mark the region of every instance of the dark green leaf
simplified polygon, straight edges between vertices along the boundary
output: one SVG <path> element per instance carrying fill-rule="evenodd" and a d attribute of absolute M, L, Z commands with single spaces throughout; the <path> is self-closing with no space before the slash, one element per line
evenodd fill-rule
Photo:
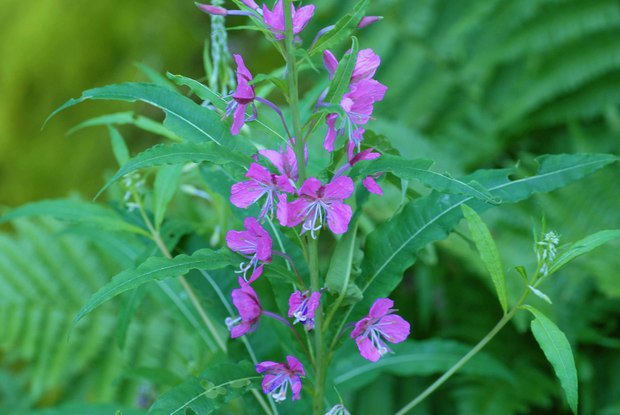
<path fill-rule="evenodd" d="M 522 307 L 533 313 L 534 318 L 531 323 L 531 330 L 544 353 L 546 357 L 552 365 L 561 383 L 566 395 L 568 403 L 573 413 L 577 415 L 578 399 L 578 390 L 577 373 L 571 347 L 564 333 L 550 320 L 538 310 L 533 307 L 527 305 Z"/>
<path fill-rule="evenodd" d="M 159 168 L 155 178 L 153 190 L 153 201 L 154 223 L 156 229 L 159 229 L 165 215 L 167 207 L 176 192 L 183 165 L 177 164 L 175 165 L 166 165 Z"/>

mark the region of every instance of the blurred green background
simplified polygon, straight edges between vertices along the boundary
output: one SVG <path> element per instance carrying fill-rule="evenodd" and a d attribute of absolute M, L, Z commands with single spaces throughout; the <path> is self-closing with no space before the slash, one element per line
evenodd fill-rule
<path fill-rule="evenodd" d="M 377 119 L 369 127 L 389 137 L 405 156 L 436 159 L 437 169 L 457 175 L 477 169 L 509 166 L 519 159 L 528 166 L 538 154 L 570 152 L 620 152 L 620 1 L 612 0 L 372 0 L 369 14 L 384 15 L 384 21 L 359 32 L 362 47 L 373 47 L 383 59 L 377 78 L 389 88 L 385 101 L 375 106 Z M 85 129 L 67 138 L 67 130 L 90 117 L 132 108 L 157 118 L 161 115 L 145 106 L 87 102 L 59 115 L 41 132 L 42 121 L 59 105 L 89 88 L 118 82 L 147 80 L 134 63 L 144 63 L 159 71 L 202 77 L 202 44 L 209 35 L 209 18 L 197 10 L 192 1 L 166 0 L 101 1 L 71 0 L 4 0 L 0 15 L 0 205 L 15 206 L 29 201 L 64 196 L 75 191 L 90 199 L 103 183 L 104 173 L 115 167 L 107 133 L 103 128 Z M 583 414 L 620 415 L 620 255 L 617 241 L 581 259 L 543 288 L 557 302 L 552 310 L 540 304 L 567 334 L 577 354 Z M 486 333 L 498 310 L 475 253 L 456 236 L 425 251 L 396 294 L 404 312 L 415 322 L 414 338 L 445 337 L 472 344 Z M 531 261 L 531 227 L 544 215 L 550 228 L 556 229 L 567 243 L 599 230 L 620 228 L 620 167 L 615 165 L 561 191 L 511 207 L 502 207 L 484 216 L 498 242 L 507 269 Z M 530 413 L 567 413 L 558 384 L 531 339 L 522 334 L 526 321 L 522 320 L 490 346 L 490 353 L 515 370 L 522 381 L 515 385 L 500 385 L 488 380 L 463 377 L 450 384 L 419 413 L 497 414 Z M 0 391 L 0 396 L 30 396 L 24 408 L 64 402 L 67 383 L 86 372 L 92 356 L 70 371 L 57 370 L 50 378 L 39 358 L 46 343 L 25 342 L 19 360 L 0 344 L 0 389 L 13 382 L 2 381 L 20 372 L 19 392 Z M 107 319 L 92 350 L 111 362 L 97 381 L 81 383 L 84 393 L 75 394 L 96 402 L 112 401 L 133 404 L 138 386 L 125 390 L 123 382 L 111 383 L 122 372 L 120 352 L 109 352 L 102 344 L 114 337 L 115 319 Z M 433 377 L 406 379 L 384 375 L 354 394 L 355 414 L 390 413 Z M 281 65 L 257 33 L 229 32 L 232 51 L 242 53 L 255 74 Z M 0 247 L 44 255 L 46 243 L 32 245 L 30 235 L 52 243 L 56 225 L 46 224 L 40 231 L 21 224 L 14 240 L 0 239 Z M 312 34 L 352 9 L 354 0 L 316 0 L 317 14 L 306 31 Z M 99 269 L 98 277 L 81 289 L 87 297 L 124 263 L 95 267 L 95 258 L 106 256 L 94 250 L 88 270 Z M 144 335 L 161 354 L 168 339 L 164 334 L 153 340 L 152 316 L 142 315 L 133 341 Z M 133 128 L 121 129 L 135 151 L 154 138 Z M 160 362 L 177 375 L 184 373 L 178 356 Z M 78 295 L 62 316 L 70 321 L 82 302 Z M 152 364 L 158 353 L 129 349 Z M 385 214 L 376 203 L 371 216 L 378 221 Z M 68 262 L 79 254 L 53 253 Z M 168 315 L 166 323 L 172 333 L 179 329 Z M 33 372 L 46 380 L 30 381 Z M 95 386 L 105 391 L 97 395 Z"/>

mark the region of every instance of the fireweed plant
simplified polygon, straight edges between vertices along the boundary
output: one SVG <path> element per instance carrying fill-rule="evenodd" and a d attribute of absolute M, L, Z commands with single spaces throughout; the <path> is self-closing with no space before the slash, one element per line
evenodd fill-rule
<path fill-rule="evenodd" d="M 603 231 L 571 244 L 560 245 L 560 235 L 545 228 L 534 243 L 537 268 L 516 267 L 523 288 L 521 296 L 509 293 L 501 260 L 490 233 L 477 212 L 563 187 L 617 160 L 616 156 L 601 154 L 550 155 L 539 157 L 537 173 L 512 179 L 518 169 L 481 170 L 460 179 L 431 171 L 432 161 L 402 158 L 385 137 L 371 132 L 374 109 L 390 91 L 377 74 L 382 59 L 374 50 L 362 47 L 352 34 L 371 24 L 383 24 L 380 17 L 365 15 L 370 0 L 360 0 L 351 13 L 316 33 L 306 33 L 318 5 L 284 0 L 261 3 L 242 0 L 227 9 L 221 0 L 196 6 L 211 16 L 213 36 L 205 54 L 207 74 L 205 83 L 179 75 L 167 75 L 177 86 L 188 87 L 200 102 L 187 98 L 162 77 L 153 83 L 125 83 L 85 91 L 80 99 L 67 101 L 56 113 L 85 100 L 143 101 L 165 111 L 164 124 L 131 121 L 137 126 L 170 139 L 131 158 L 112 116 L 101 117 L 90 123 L 107 125 L 120 168 L 100 193 L 119 180 L 122 190 L 117 209 L 63 201 L 35 204 L 13 210 L 2 219 L 43 213 L 96 226 L 104 231 L 130 233 L 155 250 L 136 267 L 122 271 L 90 298 L 78 315 L 76 321 L 118 295 L 167 278 L 177 278 L 189 304 L 176 304 L 204 335 L 213 357 L 202 373 L 160 393 L 147 411 L 154 414 L 209 413 L 218 410 L 241 413 L 248 404 L 267 414 L 350 414 L 345 394 L 340 394 L 340 384 L 348 375 L 339 360 L 380 372 L 402 353 L 404 358 L 421 343 L 413 341 L 416 326 L 399 312 L 399 304 L 390 297 L 422 248 L 449 235 L 465 217 L 470 237 L 465 236 L 478 250 L 498 299 L 503 315 L 489 333 L 460 359 L 450 363 L 434 383 L 398 411 L 398 415 L 408 413 L 476 355 L 522 309 L 532 314 L 531 330 L 559 378 L 571 410 L 577 414 L 577 373 L 568 339 L 552 321 L 526 301 L 533 296 L 551 302 L 540 285 L 571 260 L 620 235 L 616 230 Z M 185 223 L 168 217 L 166 209 L 178 190 L 199 204 L 223 197 L 234 225 L 221 239 L 219 222 L 210 242 L 192 250 L 180 237 L 194 235 Z M 254 74 L 248 56 L 228 53 L 224 18 L 231 15 L 248 17 L 247 28 L 261 32 L 282 58 L 283 66 L 270 74 Z M 387 223 L 361 226 L 367 201 L 381 198 L 387 189 L 401 191 L 401 203 Z M 205 302 L 197 284 L 184 275 L 195 269 L 212 294 Z M 321 78 L 306 91 L 300 91 L 300 74 L 319 73 Z M 430 190 L 422 195 L 408 186 L 415 180 Z M 152 185 L 144 171 L 157 170 Z M 224 241 L 226 248 L 213 250 Z"/>

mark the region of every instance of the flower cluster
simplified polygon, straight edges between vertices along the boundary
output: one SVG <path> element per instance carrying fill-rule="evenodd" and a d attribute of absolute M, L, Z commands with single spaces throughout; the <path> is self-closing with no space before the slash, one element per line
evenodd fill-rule
<path fill-rule="evenodd" d="M 323 288 L 314 279 L 309 290 L 294 266 L 299 282 L 289 296 L 287 317 L 265 310 L 253 286 L 266 271 L 274 256 L 280 256 L 292 262 L 288 255 L 273 250 L 273 238 L 263 225 L 268 219 L 275 233 L 274 214 L 280 226 L 292 228 L 302 242 L 301 235 L 308 235 L 305 240 L 317 239 L 322 229 L 327 227 L 334 235 L 347 233 L 354 209 L 345 201 L 354 194 L 355 182 L 347 174 L 358 162 L 376 160 L 381 154 L 371 148 L 361 149 L 364 127 L 372 117 L 374 103 L 383 99 L 387 88 L 373 78 L 381 59 L 370 49 L 363 49 L 357 53 L 354 67 L 345 92 L 339 102 L 325 102 L 326 92 L 318 100 L 315 110 L 326 114 L 327 132 L 323 146 L 330 153 L 335 151 L 335 142 L 338 136 L 346 136 L 345 163 L 331 174 L 320 174 L 315 177 L 305 175 L 308 162 L 308 150 L 302 134 L 291 134 L 282 111 L 278 106 L 256 94 L 253 76 L 240 54 L 234 55 L 237 86 L 229 97 L 224 116 L 232 118 L 231 134 L 239 135 L 246 124 L 255 120 L 259 115 L 259 103 L 278 113 L 288 140 L 280 149 L 260 149 L 250 164 L 243 180 L 231 185 L 230 203 L 240 209 L 248 209 L 256 205 L 257 215 L 244 218 L 244 230 L 230 230 L 225 237 L 229 248 L 243 257 L 237 272 L 239 287 L 232 290 L 232 301 L 239 315 L 225 319 L 232 339 L 256 331 L 261 316 L 272 317 L 288 325 L 297 337 L 315 330 L 315 319 L 323 313 L 321 306 Z M 394 312 L 392 301 L 383 297 L 373 304 L 367 316 L 357 322 L 352 333 L 362 357 L 374 362 L 390 350 L 386 343 L 403 342 L 409 334 L 409 324 Z M 278 402 L 285 400 L 290 389 L 293 400 L 299 399 L 306 370 L 298 357 L 288 355 L 285 363 L 264 361 L 256 365 L 257 372 L 264 375 L 262 386 L 264 392 Z M 230 10 L 217 6 L 199 4 L 200 9 L 213 15 L 246 15 L 265 30 L 272 41 L 279 42 L 285 38 L 284 1 L 278 0 L 272 9 L 251 0 L 242 0 L 241 10 Z M 312 4 L 296 8 L 291 4 L 292 30 L 296 43 L 302 42 L 298 37 L 316 11 Z M 324 50 L 323 61 L 331 80 L 340 64 L 332 52 Z M 380 173 L 362 178 L 362 184 L 368 191 L 381 195 L 382 191 L 377 182 Z M 349 414 L 344 405 L 335 405 L 327 414 Z M 375 16 L 367 16 L 357 26 L 362 27 L 381 19 Z M 314 42 L 334 27 L 330 26 L 317 33 Z M 298 330 L 297 322 L 304 329 Z M 308 356 L 310 362 L 315 356 Z"/>

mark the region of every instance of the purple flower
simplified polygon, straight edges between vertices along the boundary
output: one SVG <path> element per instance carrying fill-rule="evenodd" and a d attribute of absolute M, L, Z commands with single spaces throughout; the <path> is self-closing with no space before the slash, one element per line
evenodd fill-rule
<path fill-rule="evenodd" d="M 238 134 L 246 121 L 250 121 L 256 118 L 256 108 L 254 101 L 256 98 L 254 87 L 248 84 L 254 79 L 244 63 L 243 59 L 239 54 L 233 55 L 237 65 L 236 75 L 237 81 L 237 87 L 232 96 L 233 100 L 228 105 L 226 109 L 226 115 L 229 116 L 234 110 L 233 119 L 233 124 L 231 128 L 231 132 L 234 136 Z M 245 112 L 248 105 L 251 105 L 254 113 L 251 117 L 246 118 Z"/>
<path fill-rule="evenodd" d="M 259 261 L 270 264 L 272 255 L 272 240 L 268 233 L 262 227 L 255 218 L 249 217 L 244 220 L 245 231 L 228 231 L 226 235 L 226 241 L 229 248 L 233 251 L 239 253 L 250 260 L 246 263 L 241 263 L 239 272 L 243 273 L 243 279 L 250 283 L 256 280 L 262 274 L 263 268 L 263 264 L 257 267 Z M 247 272 L 251 267 L 253 270 L 249 280 L 246 277 Z"/>
<path fill-rule="evenodd" d="M 250 285 L 246 283 L 240 277 L 239 282 L 241 287 L 232 291 L 232 300 L 239 313 L 239 317 L 233 319 L 228 317 L 225 322 L 231 334 L 231 338 L 236 338 L 255 330 L 262 312 L 262 308 L 257 295 Z"/>
<path fill-rule="evenodd" d="M 391 351 L 385 342 L 396 343 L 404 341 L 408 336 L 410 332 L 410 325 L 402 317 L 390 313 L 397 310 L 392 309 L 393 301 L 387 298 L 381 298 L 376 300 L 370 309 L 369 314 L 361 320 L 356 323 L 354 329 L 351 334 L 351 337 L 356 339 L 356 343 L 362 356 L 368 360 L 375 362 L 379 360 L 381 356 L 390 351 Z"/>
<path fill-rule="evenodd" d="M 366 149 L 354 155 L 355 144 L 352 142 L 348 142 L 347 153 L 349 161 L 349 166 L 352 167 L 357 163 L 364 160 L 372 160 L 376 159 L 380 157 L 380 153 L 374 152 L 372 148 Z M 375 173 L 375 174 L 368 176 L 362 180 L 362 185 L 370 192 L 381 196 L 383 195 L 383 191 L 376 181 L 376 179 L 384 173 Z"/>
<path fill-rule="evenodd" d="M 226 15 L 228 14 L 228 10 L 222 7 L 205 4 L 196 3 L 196 6 L 206 13 L 214 15 Z"/>
<path fill-rule="evenodd" d="M 310 231 L 313 238 L 316 238 L 315 232 L 319 230 L 324 224 L 325 219 L 330 230 L 336 234 L 346 233 L 352 214 L 352 208 L 342 201 L 351 196 L 354 189 L 353 181 L 347 176 L 335 178 L 331 183 L 323 186 L 318 179 L 311 177 L 306 180 L 299 190 L 299 198 L 287 204 L 287 221 L 284 225 L 293 227 L 303 222 L 302 227 L 302 233 Z"/>
<path fill-rule="evenodd" d="M 294 182 L 298 180 L 298 170 L 297 159 L 293 148 L 288 144 L 285 149 L 279 152 L 274 150 L 267 149 L 263 150 L 259 150 L 259 154 L 267 158 L 278 170 L 281 174 L 287 177 Z"/>
<path fill-rule="evenodd" d="M 275 38 L 279 40 L 284 39 L 285 24 L 284 15 L 283 4 L 282 0 L 278 0 L 274 7 L 273 11 L 269 10 L 267 6 L 264 3 L 262 9 L 265 23 L 274 34 Z M 291 5 L 293 34 L 297 34 L 303 30 L 313 15 L 315 6 L 313 5 L 304 6 L 296 10 L 292 3 Z"/>
<path fill-rule="evenodd" d="M 383 191 L 382 189 L 377 182 L 376 179 L 378 177 L 382 174 L 380 173 L 374 175 L 368 176 L 362 180 L 362 185 L 371 193 L 377 194 L 377 195 L 381 196 L 383 195 Z"/>
<path fill-rule="evenodd" d="M 292 400 L 296 400 L 300 399 L 300 394 L 302 386 L 300 377 L 305 377 L 304 367 L 300 361 L 294 357 L 289 355 L 287 358 L 287 363 L 278 363 L 270 361 L 265 361 L 256 365 L 256 372 L 266 374 L 262 382 L 262 387 L 265 394 L 270 395 L 276 402 L 280 402 L 286 399 L 289 384 L 292 392 Z"/>
<path fill-rule="evenodd" d="M 372 49 L 368 48 L 360 51 L 358 53 L 350 81 L 351 85 L 364 79 L 371 79 L 374 75 L 381 62 L 380 58 Z M 324 65 L 328 71 L 331 79 L 337 69 L 339 62 L 330 50 L 325 50 L 323 53 L 323 57 Z"/>
<path fill-rule="evenodd" d="M 282 192 L 294 193 L 295 189 L 286 175 L 277 175 L 272 173 L 266 168 L 256 163 L 252 163 L 246 175 L 250 180 L 233 184 L 231 188 L 231 195 L 230 200 L 233 205 L 240 208 L 246 208 L 259 200 L 263 195 L 267 195 L 259 216 L 260 220 L 268 214 L 273 215 L 274 202 L 277 195 Z"/>
<path fill-rule="evenodd" d="M 364 16 L 361 20 L 357 27 L 359 29 L 365 28 L 366 27 L 374 23 L 383 19 L 383 17 L 381 16 Z"/>
<path fill-rule="evenodd" d="M 307 330 L 312 330 L 314 327 L 314 318 L 316 310 L 320 304 L 321 291 L 311 293 L 308 291 L 302 292 L 298 290 L 292 293 L 288 300 L 289 305 L 288 318 L 295 318 L 294 324 L 302 322 Z"/>

